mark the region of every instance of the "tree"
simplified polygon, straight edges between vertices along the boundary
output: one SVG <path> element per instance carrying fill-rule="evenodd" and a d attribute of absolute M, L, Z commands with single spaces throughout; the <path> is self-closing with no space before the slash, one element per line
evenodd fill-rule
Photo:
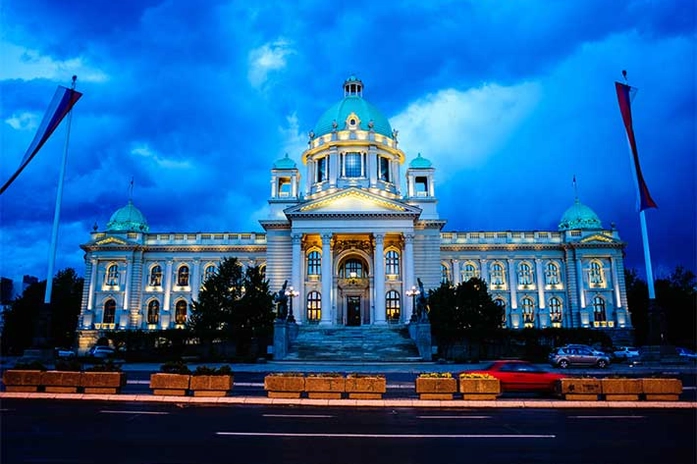
<path fill-rule="evenodd" d="M 631 313 L 631 321 L 634 328 L 635 342 L 638 346 L 646 344 L 648 333 L 648 288 L 646 282 L 639 277 L 635 269 L 625 269 L 625 281 L 627 296 L 628 307 Z"/>
<path fill-rule="evenodd" d="M 265 341 L 273 335 L 273 322 L 275 318 L 273 307 L 273 296 L 269 290 L 269 284 L 259 266 L 246 268 L 244 279 L 244 294 L 233 311 L 231 324 L 237 345 L 238 353 L 246 355 L 257 356 L 259 353 L 253 351 L 253 341 Z M 257 349 L 265 347 L 265 343 L 261 346 L 257 345 Z"/>

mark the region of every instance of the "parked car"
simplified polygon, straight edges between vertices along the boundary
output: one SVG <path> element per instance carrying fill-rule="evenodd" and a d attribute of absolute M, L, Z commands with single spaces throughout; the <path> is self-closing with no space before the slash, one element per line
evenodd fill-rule
<path fill-rule="evenodd" d="M 676 351 L 677 353 L 680 357 L 685 358 L 692 360 L 697 360 L 697 354 L 693 351 L 686 348 L 678 347 L 676 347 Z"/>
<path fill-rule="evenodd" d="M 104 359 L 107 358 L 111 358 L 115 356 L 115 351 L 113 348 L 106 346 L 94 346 L 87 351 L 87 356 L 91 357 Z"/>
<path fill-rule="evenodd" d="M 610 365 L 610 357 L 605 354 L 597 354 L 587 347 L 566 346 L 554 349 L 549 355 L 549 361 L 551 365 L 562 368 L 566 368 L 572 366 L 596 366 L 601 368 L 605 368 Z"/>
<path fill-rule="evenodd" d="M 613 351 L 613 355 L 616 359 L 620 360 L 624 360 L 631 359 L 639 357 L 639 351 L 637 348 L 625 346 L 622 346 L 617 348 L 617 349 Z"/>
<path fill-rule="evenodd" d="M 481 370 L 470 371 L 474 373 L 486 373 L 499 379 L 502 392 L 513 391 L 520 391 L 550 393 L 554 392 L 557 380 L 565 377 L 563 374 L 550 372 L 526 361 L 512 360 L 498 360 Z"/>
<path fill-rule="evenodd" d="M 76 353 L 72 350 L 66 348 L 62 348 L 56 347 L 55 350 L 55 356 L 58 358 L 71 358 L 76 356 Z"/>
<path fill-rule="evenodd" d="M 566 344 L 568 345 L 564 345 L 564 347 L 571 348 L 583 348 L 587 349 L 591 351 L 596 355 L 601 356 L 611 356 L 607 352 L 597 349 L 590 345 L 582 344 Z"/>

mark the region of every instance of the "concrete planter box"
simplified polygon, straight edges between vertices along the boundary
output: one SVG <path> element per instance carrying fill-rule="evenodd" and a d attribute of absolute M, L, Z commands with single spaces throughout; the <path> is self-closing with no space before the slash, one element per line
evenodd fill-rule
<path fill-rule="evenodd" d="M 222 397 L 227 396 L 228 392 L 232 390 L 233 386 L 233 375 L 191 375 L 190 388 L 193 392 L 194 396 L 213 397 Z"/>
<path fill-rule="evenodd" d="M 41 382 L 47 393 L 76 393 L 78 388 L 81 384 L 82 372 L 64 371 L 44 371 L 41 376 Z"/>
<path fill-rule="evenodd" d="M 349 375 L 346 379 L 346 391 L 350 399 L 382 399 L 383 395 L 386 391 L 386 379 L 384 375 L 364 375 Z"/>
<path fill-rule="evenodd" d="M 464 400 L 494 400 L 501 394 L 500 381 L 497 379 L 467 378 L 459 378 L 459 389 L 462 394 Z"/>
<path fill-rule="evenodd" d="M 416 391 L 419 395 L 419 398 L 423 400 L 453 400 L 453 394 L 457 392 L 457 381 L 455 378 L 437 377 L 417 377 L 415 383 Z"/>
<path fill-rule="evenodd" d="M 5 390 L 9 392 L 37 392 L 41 383 L 41 379 L 42 371 L 38 370 L 6 370 L 3 375 L 3 382 L 5 386 Z"/>
<path fill-rule="evenodd" d="M 559 392 L 564 398 L 565 400 L 580 401 L 597 401 L 602 391 L 602 387 L 600 379 L 588 378 L 569 378 L 565 379 L 560 379 L 558 384 Z"/>
<path fill-rule="evenodd" d="M 264 377 L 264 388 L 267 392 L 269 398 L 300 398 L 301 393 L 305 390 L 305 377 L 301 374 L 289 375 L 291 374 L 270 374 Z"/>
<path fill-rule="evenodd" d="M 638 401 L 642 388 L 642 384 L 641 379 L 601 379 L 602 393 L 607 401 Z"/>
<path fill-rule="evenodd" d="M 646 400 L 649 401 L 677 401 L 679 396 L 682 392 L 682 381 L 678 379 L 642 378 L 641 380 L 642 386 L 642 391 Z"/>
<path fill-rule="evenodd" d="M 345 391 L 346 379 L 340 375 L 308 375 L 305 379 L 305 390 L 308 394 L 308 398 L 321 399 L 340 399 Z"/>
<path fill-rule="evenodd" d="M 86 394 L 115 394 L 120 393 L 122 387 L 126 386 L 126 374 L 122 372 L 89 372 L 83 372 L 81 380 L 81 386 Z"/>
<path fill-rule="evenodd" d="M 185 374 L 153 373 L 155 374 L 151 374 L 150 383 L 150 387 L 153 391 L 153 395 L 174 396 L 185 396 L 189 388 L 191 375 Z"/>

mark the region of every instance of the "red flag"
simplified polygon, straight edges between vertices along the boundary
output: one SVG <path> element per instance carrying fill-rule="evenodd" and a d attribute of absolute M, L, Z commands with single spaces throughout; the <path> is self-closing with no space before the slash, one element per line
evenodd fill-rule
<path fill-rule="evenodd" d="M 633 164 L 638 190 L 638 210 L 642 211 L 649 208 L 658 208 L 651 196 L 644 180 L 640 166 L 636 141 L 633 129 L 632 120 L 630 94 L 632 88 L 628 85 L 617 82 L 615 83 L 620 109 L 631 151 L 633 160 Z"/>
<path fill-rule="evenodd" d="M 38 152 L 62 121 L 82 95 L 82 93 L 76 91 L 59 85 L 58 87 L 30 146 L 26 152 L 17 170 L 8 181 L 4 184 L 0 190 L 1 195 L 18 176 Z"/>

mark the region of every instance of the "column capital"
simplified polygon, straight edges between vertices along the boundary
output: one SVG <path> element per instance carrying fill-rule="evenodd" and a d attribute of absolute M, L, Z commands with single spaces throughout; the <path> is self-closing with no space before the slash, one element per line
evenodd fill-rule
<path fill-rule="evenodd" d="M 293 244 L 295 245 L 300 244 L 303 234 L 301 233 L 291 233 L 291 239 Z"/>
<path fill-rule="evenodd" d="M 459 263 L 459 259 L 455 258 L 450 260 L 452 261 L 451 262 L 454 264 L 455 264 Z"/>
<path fill-rule="evenodd" d="M 376 244 L 382 244 L 384 243 L 385 235 L 386 234 L 380 233 L 377 233 L 373 234 Z"/>
<path fill-rule="evenodd" d="M 415 234 L 413 233 L 405 233 L 404 236 L 406 243 L 412 243 L 415 237 Z"/>
<path fill-rule="evenodd" d="M 321 236 L 324 245 L 325 240 L 328 244 L 333 237 L 333 233 L 322 233 Z"/>

